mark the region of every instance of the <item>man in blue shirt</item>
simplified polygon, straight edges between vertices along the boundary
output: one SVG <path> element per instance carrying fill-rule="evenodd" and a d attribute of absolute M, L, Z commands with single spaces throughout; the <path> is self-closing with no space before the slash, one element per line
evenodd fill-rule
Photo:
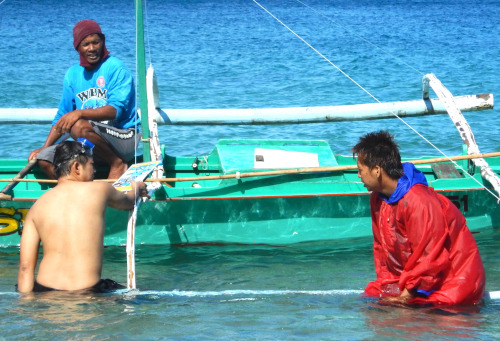
<path fill-rule="evenodd" d="M 85 138 L 94 144 L 96 156 L 110 166 L 108 178 L 117 179 L 126 171 L 128 161 L 132 160 L 140 137 L 137 133 L 137 128 L 139 121 L 135 108 L 135 89 L 132 74 L 122 61 L 110 55 L 105 45 L 105 37 L 97 22 L 90 20 L 82 20 L 76 24 L 73 30 L 74 46 L 80 56 L 80 64 L 72 66 L 66 73 L 63 84 L 63 92 L 57 113 L 54 118 L 51 129 L 43 146 L 31 152 L 28 160 L 37 159 L 39 167 L 50 177 L 54 178 L 54 167 L 53 162 L 55 150 L 55 142 L 68 132 L 73 139 Z"/>

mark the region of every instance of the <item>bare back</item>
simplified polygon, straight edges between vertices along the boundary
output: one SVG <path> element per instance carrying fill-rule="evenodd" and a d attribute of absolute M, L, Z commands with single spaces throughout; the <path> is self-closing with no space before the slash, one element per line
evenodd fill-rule
<path fill-rule="evenodd" d="M 75 290 L 91 287 L 99 281 L 101 274 L 101 267 L 103 254 L 104 214 L 109 200 L 110 192 L 115 190 L 108 184 L 101 182 L 89 182 L 65 181 L 43 195 L 30 210 L 27 218 L 32 220 L 43 246 L 43 258 L 40 264 L 37 277 L 37 282 L 48 287 L 65 290 Z"/>

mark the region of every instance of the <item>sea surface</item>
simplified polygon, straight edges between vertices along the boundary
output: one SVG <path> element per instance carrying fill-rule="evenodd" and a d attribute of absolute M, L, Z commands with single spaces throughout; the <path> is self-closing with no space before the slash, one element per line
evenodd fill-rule
<path fill-rule="evenodd" d="M 466 0 L 407 1 L 403 0 L 261 0 L 258 4 L 250 0 L 147 0 L 145 14 L 147 63 L 155 67 L 162 108 L 252 108 L 337 105 L 374 102 L 372 96 L 383 102 L 421 99 L 421 76 L 433 72 L 454 95 L 491 93 L 500 96 L 500 1 Z M 430 340 L 494 340 L 500 337 L 500 300 L 487 300 L 478 311 L 394 308 L 381 305 L 360 295 L 366 283 L 374 278 L 370 240 L 362 240 L 347 248 L 329 242 L 300 244 L 280 247 L 258 246 L 138 247 L 136 259 L 138 292 L 107 295 L 39 295 L 33 300 L 21 299 L 13 289 L 17 278 L 18 248 L 0 249 L 0 340 L 135 340 L 199 340 L 210 339 L 233 340 Z M 72 27 L 80 19 L 94 19 L 101 24 L 109 51 L 136 72 L 134 6 L 132 1 L 118 0 L 98 1 L 0 0 L 0 108 L 52 108 L 58 105 L 65 71 L 79 59 L 72 45 Z M 160 126 L 159 134 L 168 154 L 176 156 L 208 154 L 220 138 L 320 139 L 328 141 L 335 153 L 347 155 L 361 134 L 386 128 L 395 135 L 404 157 L 460 154 L 463 148 L 457 130 L 446 115 L 413 118 L 291 125 L 223 126 Z M 43 144 L 50 126 L 42 124 L 0 124 L 0 158 L 27 158 L 29 152 Z M 482 153 L 500 151 L 500 109 L 465 114 Z M 476 233 L 487 274 L 487 291 L 500 291 L 500 230 Z M 111 247 L 105 250 L 103 275 L 125 283 L 125 248 Z M 343 72 L 358 83 L 365 91 L 346 78 Z M 263 7 L 288 27 L 284 26 L 263 9 Z M 329 63 L 309 46 L 320 52 Z"/>

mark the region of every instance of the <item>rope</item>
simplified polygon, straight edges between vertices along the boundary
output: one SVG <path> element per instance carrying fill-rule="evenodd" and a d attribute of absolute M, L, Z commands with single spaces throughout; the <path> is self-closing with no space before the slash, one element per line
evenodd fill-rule
<path fill-rule="evenodd" d="M 315 48 L 299 35 L 279 19 L 259 3 L 255 0 L 252 0 L 277 21 L 287 29 L 298 38 L 331 65 L 334 67 L 346 77 L 350 80 L 366 93 L 376 101 L 379 103 L 382 103 L 378 99 L 362 86 L 358 83 L 341 69 Z"/>
<path fill-rule="evenodd" d="M 316 167 L 290 169 L 265 171 L 245 173 L 239 173 L 240 178 L 247 177 L 252 177 L 298 173 L 330 172 L 339 171 L 352 170 L 357 169 L 357 165 L 348 165 L 344 166 L 338 166 Z M 500 156 L 500 152 L 494 152 L 490 153 L 469 155 L 461 155 L 449 157 L 426 159 L 403 161 L 404 162 L 410 162 L 414 164 L 427 164 L 445 162 L 457 160 L 466 160 L 480 158 L 496 157 Z M 221 175 L 177 178 L 154 178 L 146 179 L 145 182 L 179 182 L 201 180 L 226 179 L 235 178 L 237 174 L 225 174 Z M 23 182 L 46 183 L 57 183 L 58 180 L 13 178 L 11 179 L 0 179 L 0 182 Z M 93 181 L 113 182 L 117 179 L 97 179 Z"/>
<path fill-rule="evenodd" d="M 334 67 L 357 86 L 377 102 L 383 103 L 378 99 L 366 89 L 357 82 L 345 72 L 336 65 L 299 35 L 263 6 L 256 0 L 252 1 L 261 8 L 278 22 L 293 34 L 303 42 L 331 65 Z M 408 123 L 395 113 L 391 109 L 390 113 L 398 119 L 421 138 L 425 141 L 433 148 L 446 158 L 449 158 L 445 153 L 420 133 Z M 470 177 L 473 178 L 467 171 L 460 166 L 455 163 L 462 171 Z M 419 73 L 421 72 L 412 67 L 405 63 L 403 63 Z M 371 45 L 376 46 L 364 38 L 361 38 L 371 44 Z M 494 194 L 490 192 L 494 197 L 498 199 Z M 486 189 L 482 184 L 480 185 Z M 448 160 L 453 162 L 451 159 Z M 305 6 L 310 7 L 304 4 Z M 299 2 L 301 1 L 295 0 Z"/>

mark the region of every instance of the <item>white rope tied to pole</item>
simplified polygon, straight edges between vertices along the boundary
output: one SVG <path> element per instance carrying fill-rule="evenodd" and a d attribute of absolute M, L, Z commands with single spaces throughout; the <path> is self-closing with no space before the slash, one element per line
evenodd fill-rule
<path fill-rule="evenodd" d="M 154 70 L 152 66 L 150 66 L 147 71 L 146 80 L 146 86 L 149 114 L 148 118 L 150 134 L 150 153 L 151 161 L 158 161 L 162 160 L 163 156 L 159 140 L 159 137 L 157 129 L 157 123 L 152 114 L 158 106 L 158 93 L 156 81 L 154 74 Z M 127 242 L 126 246 L 127 260 L 127 289 L 136 289 L 135 252 L 135 231 L 137 216 L 142 199 L 136 195 L 136 202 L 133 209 L 129 214 L 127 229 Z M 164 169 L 162 164 L 155 167 L 152 173 L 151 179 L 158 179 L 164 177 Z M 160 182 L 150 182 L 147 186 L 150 195 L 156 190 L 162 186 Z"/>

